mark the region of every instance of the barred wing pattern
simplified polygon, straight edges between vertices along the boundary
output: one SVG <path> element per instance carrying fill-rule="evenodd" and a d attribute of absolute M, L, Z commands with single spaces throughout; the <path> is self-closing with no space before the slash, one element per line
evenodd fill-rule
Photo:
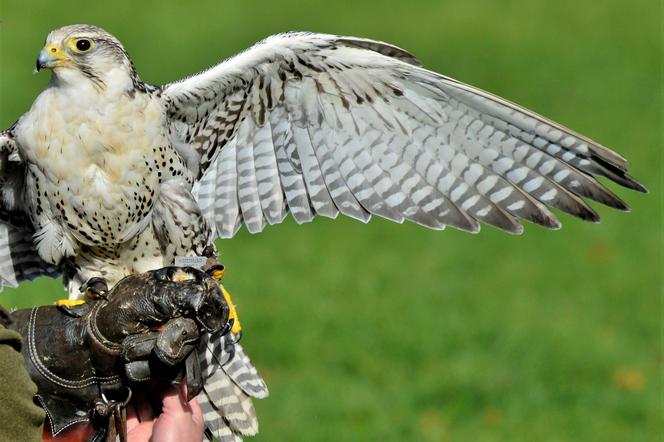
<path fill-rule="evenodd" d="M 46 263 L 40 258 L 34 249 L 32 238 L 32 234 L 21 230 L 9 225 L 0 223 L 0 291 L 5 287 L 16 288 L 23 280 L 33 280 L 40 276 L 58 277 L 60 273 L 56 267 Z"/>
<path fill-rule="evenodd" d="M 447 225 L 477 233 L 480 222 L 514 233 L 522 232 L 521 218 L 554 229 L 561 225 L 547 206 L 586 220 L 599 221 L 599 216 L 582 198 L 587 198 L 621 210 L 628 210 L 627 205 L 594 178 L 600 175 L 634 190 L 647 190 L 627 174 L 627 161 L 612 151 L 572 131 L 505 100 L 418 66 L 417 61 L 403 50 L 380 42 L 321 34 L 291 33 L 273 36 L 209 70 L 162 88 L 167 101 L 171 140 L 198 178 L 193 191 L 201 208 L 221 237 L 232 237 L 243 223 L 251 233 L 262 231 L 266 225 L 280 223 L 289 211 L 299 224 L 320 215 L 334 218 L 341 213 L 366 222 L 373 214 L 398 222 L 408 220 L 437 230 Z"/>
<path fill-rule="evenodd" d="M 18 156 L 16 145 L 12 128 L 0 133 L 0 291 L 5 287 L 17 287 L 20 282 L 26 280 L 32 280 L 43 275 L 54 277 L 60 276 L 57 268 L 43 261 L 34 249 L 32 238 L 34 230 L 28 216 L 19 202 L 25 175 L 25 166 Z"/>

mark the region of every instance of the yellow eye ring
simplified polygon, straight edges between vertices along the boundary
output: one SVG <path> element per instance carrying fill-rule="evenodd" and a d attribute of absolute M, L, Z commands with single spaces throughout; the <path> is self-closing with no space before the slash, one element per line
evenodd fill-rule
<path fill-rule="evenodd" d="M 69 41 L 69 45 L 72 50 L 78 53 L 86 53 L 90 51 L 94 46 L 93 41 L 87 38 L 74 38 Z"/>

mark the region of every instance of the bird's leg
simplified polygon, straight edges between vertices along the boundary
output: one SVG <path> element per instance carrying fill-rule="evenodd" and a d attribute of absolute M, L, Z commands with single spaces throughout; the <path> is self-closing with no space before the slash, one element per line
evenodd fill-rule
<path fill-rule="evenodd" d="M 202 256 L 207 257 L 207 262 L 201 269 L 205 271 L 213 267 L 218 264 L 218 256 L 216 248 L 213 244 L 209 244 L 202 250 Z"/>
<path fill-rule="evenodd" d="M 101 299 L 108 301 L 109 299 L 107 295 L 109 290 L 107 280 L 101 277 L 92 277 L 87 282 L 80 286 L 79 290 L 83 297 L 82 299 L 63 299 L 56 301 L 56 305 L 64 312 L 72 316 L 78 316 L 78 314 L 74 308 L 86 303 L 89 300 L 97 300 Z"/>
<path fill-rule="evenodd" d="M 85 283 L 79 287 L 79 291 L 83 295 L 82 298 L 74 299 L 63 299 L 57 300 L 55 304 L 59 310 L 72 317 L 80 317 L 82 313 L 87 311 L 86 304 L 87 300 L 98 300 L 102 299 L 108 301 L 107 293 L 108 291 L 108 285 L 106 279 L 99 277 L 92 277 Z"/>

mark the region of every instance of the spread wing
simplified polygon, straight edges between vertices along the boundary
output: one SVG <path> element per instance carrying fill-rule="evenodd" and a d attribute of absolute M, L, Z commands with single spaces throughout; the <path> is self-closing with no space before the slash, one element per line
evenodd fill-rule
<path fill-rule="evenodd" d="M 398 222 L 408 220 L 438 230 L 448 225 L 475 233 L 483 222 L 514 233 L 522 232 L 521 218 L 554 229 L 561 224 L 546 207 L 554 207 L 584 220 L 599 221 L 597 213 L 584 201 L 584 197 L 624 211 L 628 206 L 594 178 L 601 175 L 621 185 L 643 192 L 647 190 L 627 174 L 627 161 L 616 153 L 572 131 L 512 103 L 419 66 L 417 60 L 399 48 L 370 40 L 309 33 L 288 33 L 274 36 L 206 71 L 163 88 L 163 97 L 167 100 L 170 139 L 197 176 L 194 192 L 206 216 L 215 224 L 220 237 L 231 237 L 244 223 L 250 232 L 260 232 L 266 225 L 280 223 L 289 211 L 297 222 L 307 222 L 317 215 L 335 217 L 341 213 L 366 222 L 373 214 Z"/>
<path fill-rule="evenodd" d="M 60 274 L 55 267 L 44 262 L 33 248 L 32 236 L 34 232 L 31 222 L 22 205 L 20 196 L 25 178 L 25 166 L 18 156 L 13 130 L 10 129 L 0 133 L 0 291 L 4 286 L 17 287 L 22 280 L 31 280 L 43 275 L 56 277 Z"/>

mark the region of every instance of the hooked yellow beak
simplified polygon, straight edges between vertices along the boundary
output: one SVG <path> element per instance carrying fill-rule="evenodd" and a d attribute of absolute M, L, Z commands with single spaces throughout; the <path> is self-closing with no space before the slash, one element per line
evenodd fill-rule
<path fill-rule="evenodd" d="M 36 61 L 36 70 L 37 72 L 45 68 L 52 68 L 58 66 L 62 61 L 66 59 L 60 47 L 53 45 L 47 45 L 41 50 L 39 55 Z"/>

